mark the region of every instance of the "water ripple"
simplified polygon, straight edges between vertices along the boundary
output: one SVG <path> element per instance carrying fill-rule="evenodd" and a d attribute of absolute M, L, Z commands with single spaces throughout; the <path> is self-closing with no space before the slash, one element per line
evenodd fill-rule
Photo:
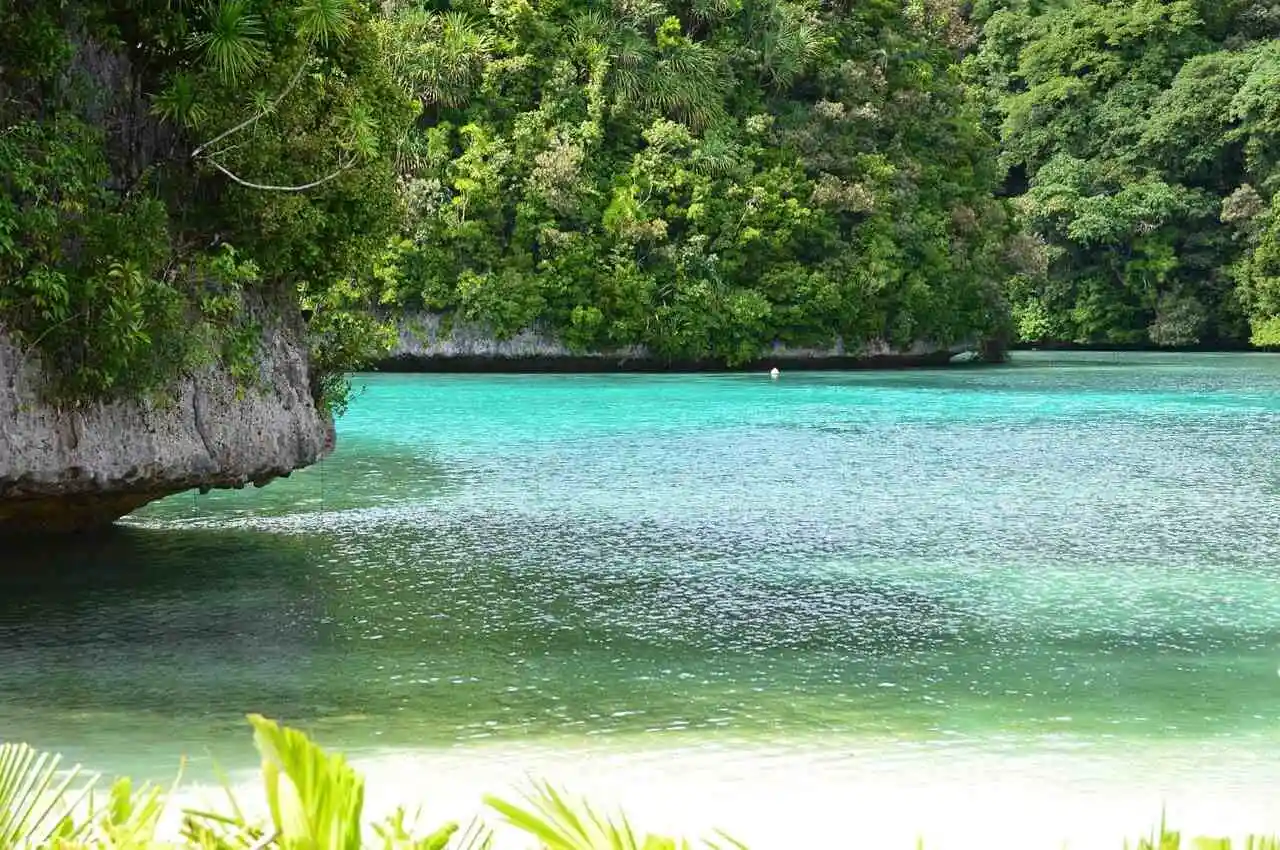
<path fill-rule="evenodd" d="M 1143 368 L 1094 362 L 970 372 L 785 376 L 777 385 L 754 376 L 373 376 L 345 421 L 335 457 L 260 491 L 179 497 L 148 508 L 111 539 L 9 554 L 0 582 L 0 727 L 77 752 L 121 741 L 223 743 L 248 709 L 304 722 L 343 745 L 618 738 L 724 744 L 817 735 L 943 743 L 1034 739 L 1087 747 L 1184 738 L 1190 741 L 1280 739 L 1280 595 L 1274 591 L 1280 563 L 1280 464 L 1273 449 L 1280 422 L 1280 363 L 1243 357 L 1152 360 Z"/>

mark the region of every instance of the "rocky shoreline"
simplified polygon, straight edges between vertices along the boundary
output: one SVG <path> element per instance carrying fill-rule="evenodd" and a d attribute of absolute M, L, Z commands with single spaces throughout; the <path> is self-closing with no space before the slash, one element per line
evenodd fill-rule
<path fill-rule="evenodd" d="M 852 347 L 837 338 L 829 348 L 799 348 L 776 344 L 769 354 L 732 367 L 713 359 L 670 359 L 657 356 L 641 346 L 595 352 L 575 351 L 535 327 L 499 341 L 483 327 L 449 320 L 437 314 L 418 314 L 399 320 L 397 343 L 389 354 L 371 365 L 375 371 L 410 373 L 544 373 L 665 373 L 751 371 L 777 367 L 784 370 L 839 370 L 943 367 L 955 362 L 1001 362 L 1004 358 L 1003 347 L 990 342 L 942 346 L 919 342 L 903 350 L 876 339 Z"/>
<path fill-rule="evenodd" d="M 773 366 L 785 371 L 929 368 L 948 366 L 965 351 L 942 350 L 918 354 L 896 354 L 857 356 L 783 356 L 757 359 L 732 367 L 717 361 L 703 360 L 681 360 L 671 361 L 648 357 L 615 358 L 606 355 L 524 356 L 427 356 L 400 354 L 379 360 L 373 366 L 373 371 L 407 373 L 695 373 L 766 371 Z"/>
<path fill-rule="evenodd" d="M 251 483 L 259 486 L 317 461 L 333 448 L 333 424 L 315 405 L 309 392 L 309 369 L 300 318 L 265 317 L 260 378 L 257 387 L 242 387 L 226 372 L 215 368 L 180 380 L 171 398 L 160 405 L 136 400 L 75 406 L 53 406 L 42 397 L 43 375 L 37 358 L 27 356 L 0 328 L 0 534 L 86 531 L 103 527 L 151 501 L 190 489 L 239 488 Z"/>

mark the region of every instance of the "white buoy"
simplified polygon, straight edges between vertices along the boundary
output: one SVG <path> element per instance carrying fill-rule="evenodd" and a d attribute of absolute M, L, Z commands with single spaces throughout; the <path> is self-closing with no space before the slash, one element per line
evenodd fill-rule
<path fill-rule="evenodd" d="M 772 380 L 777 380 L 780 375 L 779 368 L 775 367 L 770 370 L 770 376 Z"/>

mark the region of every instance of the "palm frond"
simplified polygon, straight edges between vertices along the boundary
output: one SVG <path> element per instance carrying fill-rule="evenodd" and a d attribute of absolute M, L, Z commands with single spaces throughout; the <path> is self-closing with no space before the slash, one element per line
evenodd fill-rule
<path fill-rule="evenodd" d="M 741 8 L 741 0 L 693 0 L 692 11 L 695 18 L 708 23 L 714 23 L 731 19 Z"/>
<path fill-rule="evenodd" d="M 346 762 L 341 755 L 329 755 L 300 731 L 284 727 L 259 715 L 248 715 L 254 730 L 255 742 L 263 759 L 262 769 L 268 805 L 279 844 L 285 850 L 308 850 L 319 847 L 329 850 L 361 850 L 361 818 L 364 796 L 364 781 Z"/>
<path fill-rule="evenodd" d="M 643 27 L 647 27 L 655 25 L 668 15 L 667 6 L 660 0 L 613 0 L 614 13 L 624 21 Z"/>
<path fill-rule="evenodd" d="M 206 850 L 244 850 L 261 844 L 265 833 L 262 828 L 249 823 L 241 815 L 231 816 L 210 812 L 189 809 L 184 811 L 180 835 L 188 845 Z"/>
<path fill-rule="evenodd" d="M 616 98 L 624 102 L 633 102 L 641 100 L 650 82 L 651 67 L 656 60 L 657 53 L 655 46 L 632 26 L 625 25 L 616 29 L 609 47 L 610 68 L 606 80 L 607 85 Z"/>
<path fill-rule="evenodd" d="M 739 166 L 740 146 L 721 133 L 709 132 L 695 151 L 691 159 L 691 164 L 694 170 L 709 177 L 722 177 L 733 173 Z"/>
<path fill-rule="evenodd" d="M 207 111 L 198 98 L 196 84 L 191 74 L 184 71 L 178 71 L 171 76 L 167 84 L 153 101 L 152 112 L 161 119 L 188 129 L 199 129 L 207 119 Z"/>
<path fill-rule="evenodd" d="M 799 6 L 779 0 L 771 0 L 755 18 L 761 23 L 753 34 L 753 43 L 760 56 L 760 70 L 765 82 L 776 88 L 785 88 L 804 72 L 820 54 L 824 36 L 820 23 Z"/>
<path fill-rule="evenodd" d="M 306 40 L 326 46 L 331 42 L 340 42 L 346 38 L 351 31 L 354 24 L 354 18 L 351 0 L 301 0 L 295 10 L 298 21 L 298 32 Z"/>
<path fill-rule="evenodd" d="M 544 850 L 687 850 L 693 846 L 686 840 L 636 832 L 624 813 L 611 818 L 595 810 L 584 800 L 570 800 L 549 783 L 535 783 L 531 791 L 524 796 L 527 808 L 490 796 L 485 798 L 486 804 L 498 812 L 512 825 L 539 841 Z"/>
<path fill-rule="evenodd" d="M 441 17 L 443 39 L 449 50 L 460 54 L 485 55 L 492 51 L 493 42 L 492 35 L 483 29 L 481 24 L 465 12 L 455 11 L 447 11 Z"/>
<path fill-rule="evenodd" d="M 423 13 L 419 10 L 408 10 L 396 16 L 397 36 L 392 40 L 402 46 L 391 53 L 392 69 L 408 90 L 428 104 L 441 104 L 447 106 L 463 106 L 470 98 L 472 93 L 482 80 L 485 67 L 494 50 L 494 35 L 480 22 L 463 12 L 451 11 L 440 14 Z"/>
<path fill-rule="evenodd" d="M 116 848 L 146 848 L 153 846 L 159 823 L 164 811 L 166 797 L 159 786 L 143 785 L 135 791 L 129 779 L 121 778 L 111 785 L 106 807 L 99 812 L 91 803 L 92 816 L 88 843 L 101 846 Z"/>
<path fill-rule="evenodd" d="M 262 19 L 251 11 L 246 0 L 220 0 L 205 5 L 206 30 L 192 34 L 189 40 L 192 47 L 200 50 L 206 62 L 224 82 L 233 82 L 251 73 L 266 57 L 263 39 L 264 30 Z"/>
<path fill-rule="evenodd" d="M 40 752 L 25 744 L 5 743 L 0 746 L 0 848 L 46 845 L 56 836 L 66 840 L 74 839 L 88 824 L 73 825 L 71 814 L 86 799 L 97 776 L 90 777 L 77 787 L 81 774 L 78 765 L 63 773 L 59 772 L 60 756 Z"/>
<path fill-rule="evenodd" d="M 568 25 L 568 31 L 571 43 L 577 45 L 595 42 L 605 44 L 612 43 L 618 28 L 616 19 L 609 16 L 599 9 L 589 9 L 575 15 Z"/>
<path fill-rule="evenodd" d="M 456 843 L 448 850 L 491 850 L 493 843 L 493 832 L 477 817 L 471 820 L 467 827 L 457 838 Z"/>
<path fill-rule="evenodd" d="M 712 123 L 722 114 L 725 83 L 719 56 L 713 51 L 698 43 L 689 43 L 670 50 L 655 65 L 648 78 L 642 99 L 648 106 L 677 117 L 695 127 L 703 127 Z"/>
<path fill-rule="evenodd" d="M 235 795 L 230 777 L 215 760 L 213 767 L 215 776 L 227 799 L 231 814 L 220 814 L 191 809 L 184 810 L 180 834 L 189 845 L 207 850 L 239 850 L 253 846 L 261 840 L 264 830 L 259 826 L 251 823 Z"/>
<path fill-rule="evenodd" d="M 376 156 L 378 148 L 378 121 L 366 105 L 357 103 L 350 106 L 342 117 L 342 135 L 340 141 L 341 147 L 358 157 L 370 159 Z"/>

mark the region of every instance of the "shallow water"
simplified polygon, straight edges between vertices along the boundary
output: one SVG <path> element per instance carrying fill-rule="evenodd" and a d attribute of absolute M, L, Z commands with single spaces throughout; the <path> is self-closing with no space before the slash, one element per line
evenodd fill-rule
<path fill-rule="evenodd" d="M 365 389 L 339 424 L 340 450 L 322 465 L 260 490 L 180 496 L 149 507 L 104 539 L 6 552 L 0 578 L 0 735 L 62 750 L 96 768 L 165 778 L 185 752 L 196 779 L 208 777 L 212 758 L 234 769 L 253 762 L 242 714 L 257 710 L 302 726 L 398 778 L 442 771 L 452 778 L 435 795 L 478 791 L 504 774 L 558 773 L 605 794 L 613 782 L 657 819 L 723 785 L 741 802 L 722 813 L 743 823 L 761 820 L 753 795 L 791 802 L 931 787 L 935 803 L 965 783 L 1031 795 L 1072 827 L 1070 793 L 1083 793 L 1097 805 L 1187 798 L 1203 816 L 1265 818 L 1280 788 L 1280 588 L 1280 359 L 1257 356 L 1022 355 L 1008 368 L 927 372 L 696 376 L 359 376 Z M 972 805 L 956 802 L 954 818 L 976 818 Z M 1159 815 L 1142 809 L 1133 830 Z"/>

